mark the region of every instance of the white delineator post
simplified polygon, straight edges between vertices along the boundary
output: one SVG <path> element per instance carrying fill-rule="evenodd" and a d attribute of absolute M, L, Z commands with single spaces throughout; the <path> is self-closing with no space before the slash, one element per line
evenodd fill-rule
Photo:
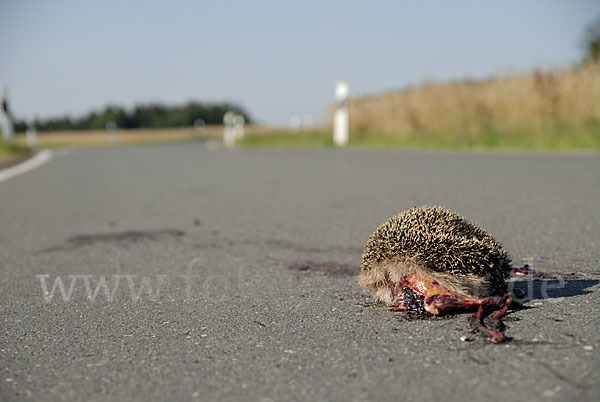
<path fill-rule="evenodd" d="M 234 112 L 229 111 L 224 114 L 223 120 L 224 126 L 223 138 L 223 142 L 226 147 L 233 147 L 235 143 L 235 133 L 233 128 Z"/>
<path fill-rule="evenodd" d="M 8 143 L 12 143 L 14 134 L 12 122 L 8 106 L 8 97 L 6 88 L 2 87 L 0 90 L 0 129 L 2 132 L 4 140 Z"/>
<path fill-rule="evenodd" d="M 235 114 L 232 120 L 233 126 L 233 135 L 236 140 L 239 139 L 243 139 L 245 134 L 244 126 L 245 124 L 245 120 L 243 116 L 241 115 Z"/>
<path fill-rule="evenodd" d="M 348 144 L 349 138 L 349 113 L 348 109 L 349 87 L 347 81 L 341 81 L 336 84 L 335 93 L 336 109 L 333 118 L 333 141 L 336 146 L 344 146 Z"/>
<path fill-rule="evenodd" d="M 27 144 L 30 149 L 35 149 L 37 145 L 37 129 L 36 131 L 34 120 L 30 120 L 27 127 L 26 132 L 26 138 Z"/>
<path fill-rule="evenodd" d="M 198 118 L 194 120 L 193 125 L 194 128 L 199 136 L 202 136 L 204 133 L 205 123 L 203 119 L 199 118 Z"/>
<path fill-rule="evenodd" d="M 293 134 L 297 134 L 300 131 L 301 127 L 301 119 L 298 115 L 294 115 L 289 118 L 288 129 L 288 131 Z"/>
<path fill-rule="evenodd" d="M 116 135 L 117 126 L 116 122 L 112 120 L 110 120 L 106 122 L 105 127 L 106 130 L 109 134 L 111 143 L 114 145 L 118 142 L 117 133 Z"/>

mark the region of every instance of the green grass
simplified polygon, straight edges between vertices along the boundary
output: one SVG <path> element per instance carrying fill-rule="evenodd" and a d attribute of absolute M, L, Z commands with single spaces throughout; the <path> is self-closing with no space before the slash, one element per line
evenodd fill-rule
<path fill-rule="evenodd" d="M 236 146 L 247 147 L 270 148 L 306 147 L 329 147 L 333 146 L 332 134 L 327 131 L 312 131 L 310 132 L 299 132 L 295 133 L 285 132 L 279 132 L 260 134 L 248 134 L 241 140 L 236 142 Z"/>
<path fill-rule="evenodd" d="M 360 136 L 350 144 L 356 145 L 382 147 L 387 147 L 445 149 L 519 150 L 540 151 L 570 151 L 585 150 L 600 151 L 600 126 L 584 130 L 567 128 L 561 129 L 553 129 L 537 132 L 500 132 L 491 130 L 479 133 L 456 133 L 452 134 L 446 133 L 419 133 L 407 137 L 370 135 Z"/>
<path fill-rule="evenodd" d="M 574 151 L 583 150 L 600 151 L 600 124 L 585 129 L 563 128 L 554 128 L 538 132 L 499 132 L 491 130 L 478 133 L 446 133 L 424 132 L 413 134 L 408 136 L 371 133 L 351 133 L 349 147 L 386 148 L 426 149 L 462 149 L 485 150 L 518 150 L 541 151 Z M 321 131 L 292 133 L 286 132 L 280 132 L 268 134 L 248 135 L 236 144 L 242 147 L 275 148 L 314 147 L 333 147 L 331 131 L 326 130 Z"/>
<path fill-rule="evenodd" d="M 5 164 L 10 163 L 23 158 L 30 152 L 28 148 L 22 145 L 14 144 L 8 144 L 1 139 L 0 140 L 0 164 Z"/>

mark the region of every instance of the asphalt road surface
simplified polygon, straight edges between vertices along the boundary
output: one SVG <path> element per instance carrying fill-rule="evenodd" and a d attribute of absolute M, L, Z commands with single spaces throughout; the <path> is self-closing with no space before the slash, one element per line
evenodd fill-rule
<path fill-rule="evenodd" d="M 334 150 L 277 150 L 209 151 L 200 143 L 62 152 L 42 167 L 0 183 L 0 400 L 228 400 L 259 401 L 298 400 L 595 400 L 600 392 L 600 263 L 600 156 L 583 155 L 479 154 Z M 378 224 L 409 206 L 443 205 L 485 228 L 503 243 L 516 265 L 528 264 L 541 271 L 577 274 L 569 281 L 519 283 L 531 296 L 523 308 L 510 313 L 505 322 L 509 343 L 491 346 L 473 330 L 467 314 L 427 320 L 410 320 L 373 302 L 355 282 L 365 241 Z"/>

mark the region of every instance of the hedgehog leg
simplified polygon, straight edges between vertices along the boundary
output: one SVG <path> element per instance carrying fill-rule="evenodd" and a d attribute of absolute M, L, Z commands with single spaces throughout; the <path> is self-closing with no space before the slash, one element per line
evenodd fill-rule
<path fill-rule="evenodd" d="M 502 298 L 504 301 L 504 306 L 498 311 L 494 314 L 494 318 L 499 320 L 499 319 L 503 317 L 510 306 L 512 302 L 512 299 L 510 298 L 510 294 L 508 294 Z"/>
<path fill-rule="evenodd" d="M 485 318 L 484 311 L 485 306 L 481 305 L 478 310 L 474 317 L 477 323 L 477 327 L 480 332 L 487 336 L 487 342 L 496 344 L 506 342 L 506 337 L 503 331 L 504 330 L 504 326 L 501 320 L 497 318 L 496 328 L 489 328 L 485 326 L 484 319 Z M 496 318 L 497 314 L 493 317 Z"/>
<path fill-rule="evenodd" d="M 445 293 L 443 294 L 439 294 L 427 297 L 424 301 L 424 308 L 430 313 L 435 315 L 448 314 L 455 314 L 469 309 L 469 308 L 481 305 L 480 300 L 473 298 L 450 293 Z"/>
<path fill-rule="evenodd" d="M 487 298 L 489 303 L 485 303 L 480 305 L 477 312 L 473 315 L 472 319 L 476 320 L 478 330 L 482 333 L 488 336 L 487 342 L 496 344 L 505 342 L 506 338 L 503 332 L 504 328 L 501 318 L 506 312 L 511 304 L 511 300 L 508 294 L 503 297 L 498 298 L 496 297 L 491 297 Z M 485 317 L 484 310 L 486 306 L 498 307 L 503 303 L 502 308 L 494 314 L 493 318 L 497 321 L 495 325 L 496 328 L 487 328 L 484 322 Z"/>
<path fill-rule="evenodd" d="M 504 307 L 505 305 L 506 296 L 501 297 L 489 296 L 491 297 L 479 296 L 466 296 L 453 293 L 444 293 L 442 294 L 437 294 L 426 298 L 424 302 L 425 308 L 428 312 L 435 315 L 444 314 L 449 314 L 458 313 L 474 307 L 485 306 Z"/>
<path fill-rule="evenodd" d="M 496 343 L 502 343 L 506 340 L 505 335 L 501 330 L 493 329 L 486 327 L 484 323 L 484 317 L 485 319 L 484 310 L 484 305 L 480 305 L 478 309 L 477 313 L 475 313 L 474 317 L 477 323 L 477 327 L 480 332 L 488 336 L 487 341 L 490 343 L 498 344 Z"/>

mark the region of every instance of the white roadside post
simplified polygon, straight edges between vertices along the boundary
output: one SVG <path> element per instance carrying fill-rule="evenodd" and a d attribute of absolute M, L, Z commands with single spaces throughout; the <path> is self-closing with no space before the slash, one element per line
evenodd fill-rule
<path fill-rule="evenodd" d="M 116 144 L 118 140 L 116 132 L 117 128 L 117 124 L 113 120 L 109 120 L 108 122 L 107 120 L 105 127 L 110 136 L 110 140 L 113 145 L 115 145 Z"/>
<path fill-rule="evenodd" d="M 0 108 L 0 128 L 2 132 L 4 141 L 8 143 L 12 143 L 14 135 L 13 127 L 8 105 L 8 97 L 6 87 L 2 87 L 0 90 L 0 99 L 1 103 Z"/>
<path fill-rule="evenodd" d="M 314 119 L 312 115 L 310 114 L 304 114 L 301 120 L 301 124 L 302 130 L 312 130 L 314 126 Z"/>
<path fill-rule="evenodd" d="M 334 113 L 333 124 L 333 141 L 336 146 L 341 147 L 347 145 L 349 140 L 349 113 L 348 109 L 349 87 L 346 81 L 341 81 L 336 84 L 335 93 L 336 109 Z"/>
<path fill-rule="evenodd" d="M 298 115 L 294 115 L 289 118 L 288 125 L 288 131 L 292 134 L 296 134 L 300 131 L 301 127 L 301 119 Z"/>
<path fill-rule="evenodd" d="M 233 127 L 234 113 L 229 111 L 224 114 L 223 121 L 224 125 L 223 142 L 226 147 L 233 147 L 235 144 L 235 135 Z"/>
<path fill-rule="evenodd" d="M 35 123 L 33 119 L 28 122 L 28 123 L 26 131 L 26 138 L 27 146 L 32 150 L 36 148 L 37 144 L 37 131 L 35 127 Z"/>
<path fill-rule="evenodd" d="M 204 133 L 205 123 L 203 119 L 199 118 L 195 119 L 193 124 L 194 128 L 199 136 L 202 136 Z"/>
<path fill-rule="evenodd" d="M 235 139 L 235 140 L 244 138 L 245 132 L 244 128 L 245 120 L 243 116 L 241 115 L 235 114 L 232 121 L 233 125 L 233 135 Z"/>

